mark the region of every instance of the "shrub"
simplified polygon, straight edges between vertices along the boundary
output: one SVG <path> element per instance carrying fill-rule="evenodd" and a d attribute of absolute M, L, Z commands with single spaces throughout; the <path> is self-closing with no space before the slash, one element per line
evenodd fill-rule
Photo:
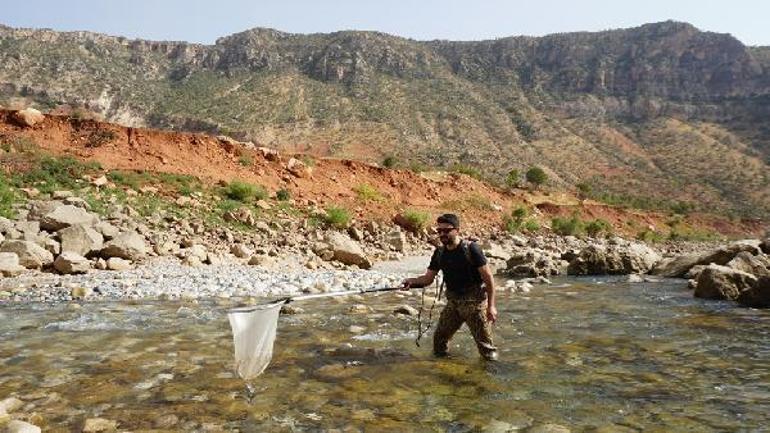
<path fill-rule="evenodd" d="M 365 201 L 380 201 L 384 198 L 376 188 L 368 184 L 361 184 L 354 188 L 354 189 L 359 199 Z"/>
<path fill-rule="evenodd" d="M 0 216 L 7 218 L 13 218 L 15 214 L 13 207 L 17 200 L 17 196 L 5 176 L 0 173 Z"/>
<path fill-rule="evenodd" d="M 548 177 L 544 170 L 537 166 L 532 166 L 526 173 L 526 180 L 535 186 L 538 187 L 542 185 L 548 181 Z"/>
<path fill-rule="evenodd" d="M 660 233 L 650 230 L 646 229 L 637 233 L 635 237 L 638 240 L 651 243 L 655 243 L 664 241 L 665 237 Z"/>
<path fill-rule="evenodd" d="M 239 164 L 246 167 L 252 166 L 254 161 L 252 157 L 249 155 L 243 155 L 239 157 Z"/>
<path fill-rule="evenodd" d="M 415 173 L 420 173 L 426 171 L 428 167 L 424 164 L 420 162 L 416 161 L 412 162 L 411 162 L 409 166 L 409 170 Z"/>
<path fill-rule="evenodd" d="M 583 199 L 585 199 L 591 197 L 593 191 L 591 185 L 585 182 L 581 182 L 576 185 L 578 198 Z"/>
<path fill-rule="evenodd" d="M 334 206 L 330 206 L 325 209 L 326 211 L 324 218 L 325 223 L 330 226 L 336 228 L 345 228 L 349 225 L 351 218 L 350 214 L 348 210 L 342 207 Z"/>
<path fill-rule="evenodd" d="M 612 230 L 612 225 L 604 219 L 594 219 L 585 224 L 585 231 L 590 237 L 595 237 L 603 233 L 610 233 Z"/>
<path fill-rule="evenodd" d="M 412 227 L 416 230 L 419 231 L 423 229 L 428 225 L 430 218 L 430 214 L 427 212 L 411 209 L 407 209 L 401 214 L 404 218 L 409 224 Z"/>
<path fill-rule="evenodd" d="M 394 168 L 397 164 L 398 163 L 397 159 L 393 156 L 389 156 L 385 157 L 382 163 L 383 166 L 387 168 Z"/>
<path fill-rule="evenodd" d="M 309 155 L 303 155 L 298 159 L 302 162 L 308 167 L 314 167 L 316 163 L 314 158 Z"/>
<path fill-rule="evenodd" d="M 510 188 L 515 188 L 519 187 L 521 178 L 520 173 L 518 169 L 511 169 L 508 173 L 505 180 L 506 185 Z"/>
<path fill-rule="evenodd" d="M 32 169 L 14 177 L 15 180 L 24 185 L 36 185 L 41 192 L 45 193 L 49 193 L 58 189 L 70 189 L 78 187 L 81 182 L 81 177 L 86 174 L 90 174 L 100 169 L 99 163 L 83 163 L 71 157 L 43 157 L 38 161 L 36 166 Z"/>
<path fill-rule="evenodd" d="M 533 219 L 529 219 L 524 222 L 524 223 L 522 227 L 524 231 L 530 233 L 539 231 L 541 227 L 539 223 L 535 220 Z"/>
<path fill-rule="evenodd" d="M 539 223 L 534 218 L 527 218 L 529 212 L 527 208 L 523 207 L 517 207 L 516 209 L 512 210 L 510 214 L 504 218 L 504 226 L 507 231 L 511 233 L 517 233 L 521 231 L 532 232 L 536 231 L 540 229 Z"/>
<path fill-rule="evenodd" d="M 291 196 L 290 192 L 286 189 L 281 189 L 276 192 L 276 199 L 279 201 L 286 201 L 290 200 Z"/>
<path fill-rule="evenodd" d="M 481 172 L 477 168 L 465 165 L 459 164 L 454 164 L 451 169 L 452 172 L 459 173 L 467 175 L 476 179 L 481 179 Z"/>
<path fill-rule="evenodd" d="M 266 190 L 261 186 L 235 180 L 227 185 L 224 190 L 224 196 L 229 199 L 244 202 L 255 199 L 258 200 L 267 198 L 268 195 Z"/>
<path fill-rule="evenodd" d="M 577 214 L 573 214 L 573 216 L 569 218 L 565 218 L 557 217 L 552 219 L 552 230 L 559 235 L 566 236 L 568 235 L 575 236 L 581 235 L 584 231 L 584 224 Z"/>

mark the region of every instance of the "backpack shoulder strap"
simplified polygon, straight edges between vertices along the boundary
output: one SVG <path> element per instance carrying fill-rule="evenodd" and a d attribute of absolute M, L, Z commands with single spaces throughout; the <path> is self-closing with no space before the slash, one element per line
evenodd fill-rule
<path fill-rule="evenodd" d="M 464 239 L 461 242 L 461 246 L 463 250 L 466 259 L 469 264 L 473 265 L 473 261 L 471 255 L 470 246 L 473 241 L 468 241 Z"/>

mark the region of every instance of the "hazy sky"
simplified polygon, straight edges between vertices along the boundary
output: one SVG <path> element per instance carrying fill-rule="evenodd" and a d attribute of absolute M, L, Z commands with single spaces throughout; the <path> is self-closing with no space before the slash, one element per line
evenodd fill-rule
<path fill-rule="evenodd" d="M 437 39 L 474 40 L 516 35 L 540 35 L 558 32 L 591 31 L 635 26 L 645 23 L 671 19 L 688 22 L 703 30 L 732 34 L 748 45 L 770 45 L 770 0 L 645 0 L 641 1 L 605 0 L 532 0 L 528 1 L 478 0 L 413 1 L 397 0 L 342 0 L 338 1 L 284 0 L 279 1 L 233 0 L 204 1 L 200 0 L 35 0 L 29 2 L 6 0 L 0 9 L 0 23 L 15 27 L 52 28 L 56 30 L 84 30 L 154 40 L 180 40 L 212 44 L 216 38 L 254 27 L 268 27 L 295 33 L 329 32 L 340 30 L 375 30 L 421 40 Z"/>

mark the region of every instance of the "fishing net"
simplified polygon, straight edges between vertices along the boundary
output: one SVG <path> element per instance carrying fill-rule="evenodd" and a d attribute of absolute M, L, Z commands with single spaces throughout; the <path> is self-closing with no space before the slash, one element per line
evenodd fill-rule
<path fill-rule="evenodd" d="M 266 368 L 271 360 L 280 310 L 283 302 L 278 303 L 233 309 L 228 312 L 228 316 L 232 331 L 235 351 L 235 361 L 234 368 L 238 375 L 245 381 L 249 381 L 260 375 Z"/>

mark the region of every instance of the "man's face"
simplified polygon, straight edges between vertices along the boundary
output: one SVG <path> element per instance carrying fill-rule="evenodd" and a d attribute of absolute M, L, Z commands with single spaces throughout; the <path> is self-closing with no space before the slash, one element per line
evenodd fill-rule
<path fill-rule="evenodd" d="M 457 239 L 458 233 L 458 229 L 450 224 L 444 223 L 438 223 L 436 229 L 439 235 L 439 239 L 443 245 L 453 245 Z"/>

